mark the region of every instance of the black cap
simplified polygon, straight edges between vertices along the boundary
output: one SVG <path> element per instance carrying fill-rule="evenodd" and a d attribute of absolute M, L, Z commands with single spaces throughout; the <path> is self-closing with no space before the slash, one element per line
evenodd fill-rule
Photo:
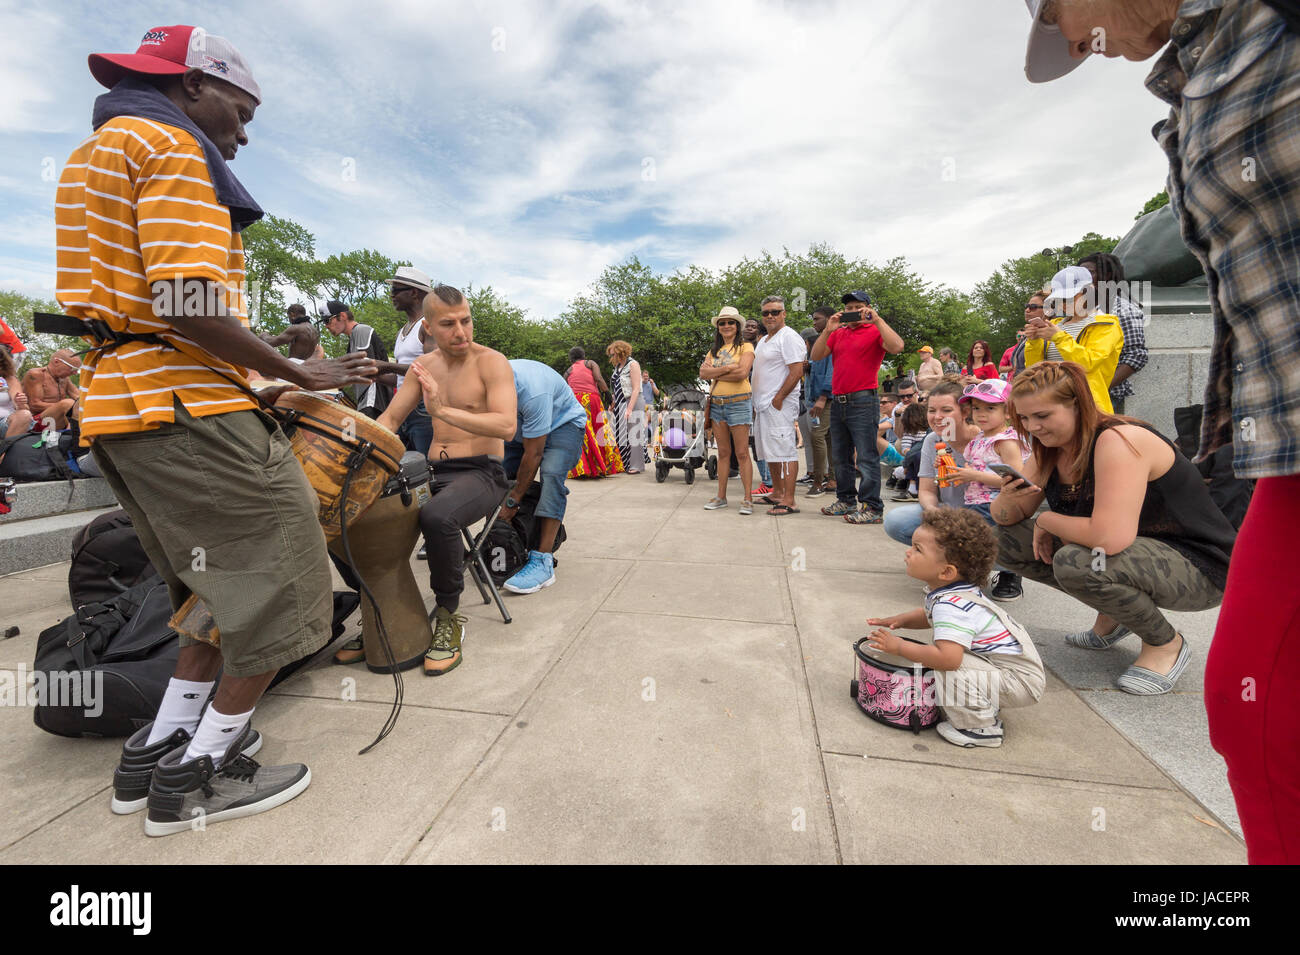
<path fill-rule="evenodd" d="M 862 290 L 849 291 L 843 295 L 841 300 L 842 304 L 848 304 L 852 302 L 861 302 L 871 306 L 872 301 L 868 293 Z"/>
<path fill-rule="evenodd" d="M 351 311 L 347 304 L 338 300 L 329 300 L 321 309 L 319 313 L 320 318 L 325 319 L 331 318 L 345 311 Z"/>

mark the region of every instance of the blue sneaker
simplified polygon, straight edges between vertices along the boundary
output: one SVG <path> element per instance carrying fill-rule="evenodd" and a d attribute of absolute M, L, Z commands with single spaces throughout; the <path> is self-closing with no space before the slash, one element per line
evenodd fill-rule
<path fill-rule="evenodd" d="M 524 567 L 504 583 L 504 588 L 511 593 L 522 594 L 529 594 L 549 586 L 555 582 L 553 555 L 530 550 L 528 560 Z"/>

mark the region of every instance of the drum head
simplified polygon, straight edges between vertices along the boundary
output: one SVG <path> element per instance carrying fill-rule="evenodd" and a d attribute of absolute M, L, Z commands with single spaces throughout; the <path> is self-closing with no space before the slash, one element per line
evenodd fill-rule
<path fill-rule="evenodd" d="M 886 670 L 900 670 L 912 672 L 920 665 L 924 669 L 928 669 L 917 663 L 895 654 L 872 649 L 867 644 L 869 637 L 863 637 L 854 644 L 854 649 L 858 658 Z M 899 635 L 901 639 L 920 645 L 926 645 L 925 642 Z"/>

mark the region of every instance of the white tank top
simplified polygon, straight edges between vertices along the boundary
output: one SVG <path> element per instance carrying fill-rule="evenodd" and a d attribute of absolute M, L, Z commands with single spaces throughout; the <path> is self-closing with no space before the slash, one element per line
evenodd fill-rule
<path fill-rule="evenodd" d="M 393 353 L 393 362 L 400 364 L 411 364 L 424 353 L 424 345 L 419 336 L 421 320 L 417 319 L 408 333 L 404 335 L 401 331 L 398 332 L 395 341 Z M 398 376 L 398 387 L 400 388 L 404 376 Z"/>
<path fill-rule="evenodd" d="M 0 378 L 0 416 L 6 417 L 14 411 L 14 406 L 12 397 L 6 379 Z"/>

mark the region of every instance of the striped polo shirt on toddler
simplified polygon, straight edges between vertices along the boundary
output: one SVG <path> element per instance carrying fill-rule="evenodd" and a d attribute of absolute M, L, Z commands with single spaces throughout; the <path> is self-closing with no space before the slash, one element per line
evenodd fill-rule
<path fill-rule="evenodd" d="M 174 347 L 137 341 L 87 356 L 82 368 L 81 430 L 83 437 L 146 431 L 172 419 L 176 400 L 195 418 L 255 407 L 234 382 L 247 383 L 245 370 L 215 357 L 174 329 L 165 316 L 171 312 L 191 315 L 234 314 L 248 328 L 243 291 L 245 272 L 242 241 L 232 229 L 229 210 L 216 199 L 203 150 L 189 131 L 140 117 L 120 116 L 105 123 L 73 152 L 61 176 L 56 199 L 57 257 L 57 299 L 67 314 L 84 319 L 101 319 L 118 332 L 158 335 Z M 156 311 L 154 301 L 169 303 Z"/>

